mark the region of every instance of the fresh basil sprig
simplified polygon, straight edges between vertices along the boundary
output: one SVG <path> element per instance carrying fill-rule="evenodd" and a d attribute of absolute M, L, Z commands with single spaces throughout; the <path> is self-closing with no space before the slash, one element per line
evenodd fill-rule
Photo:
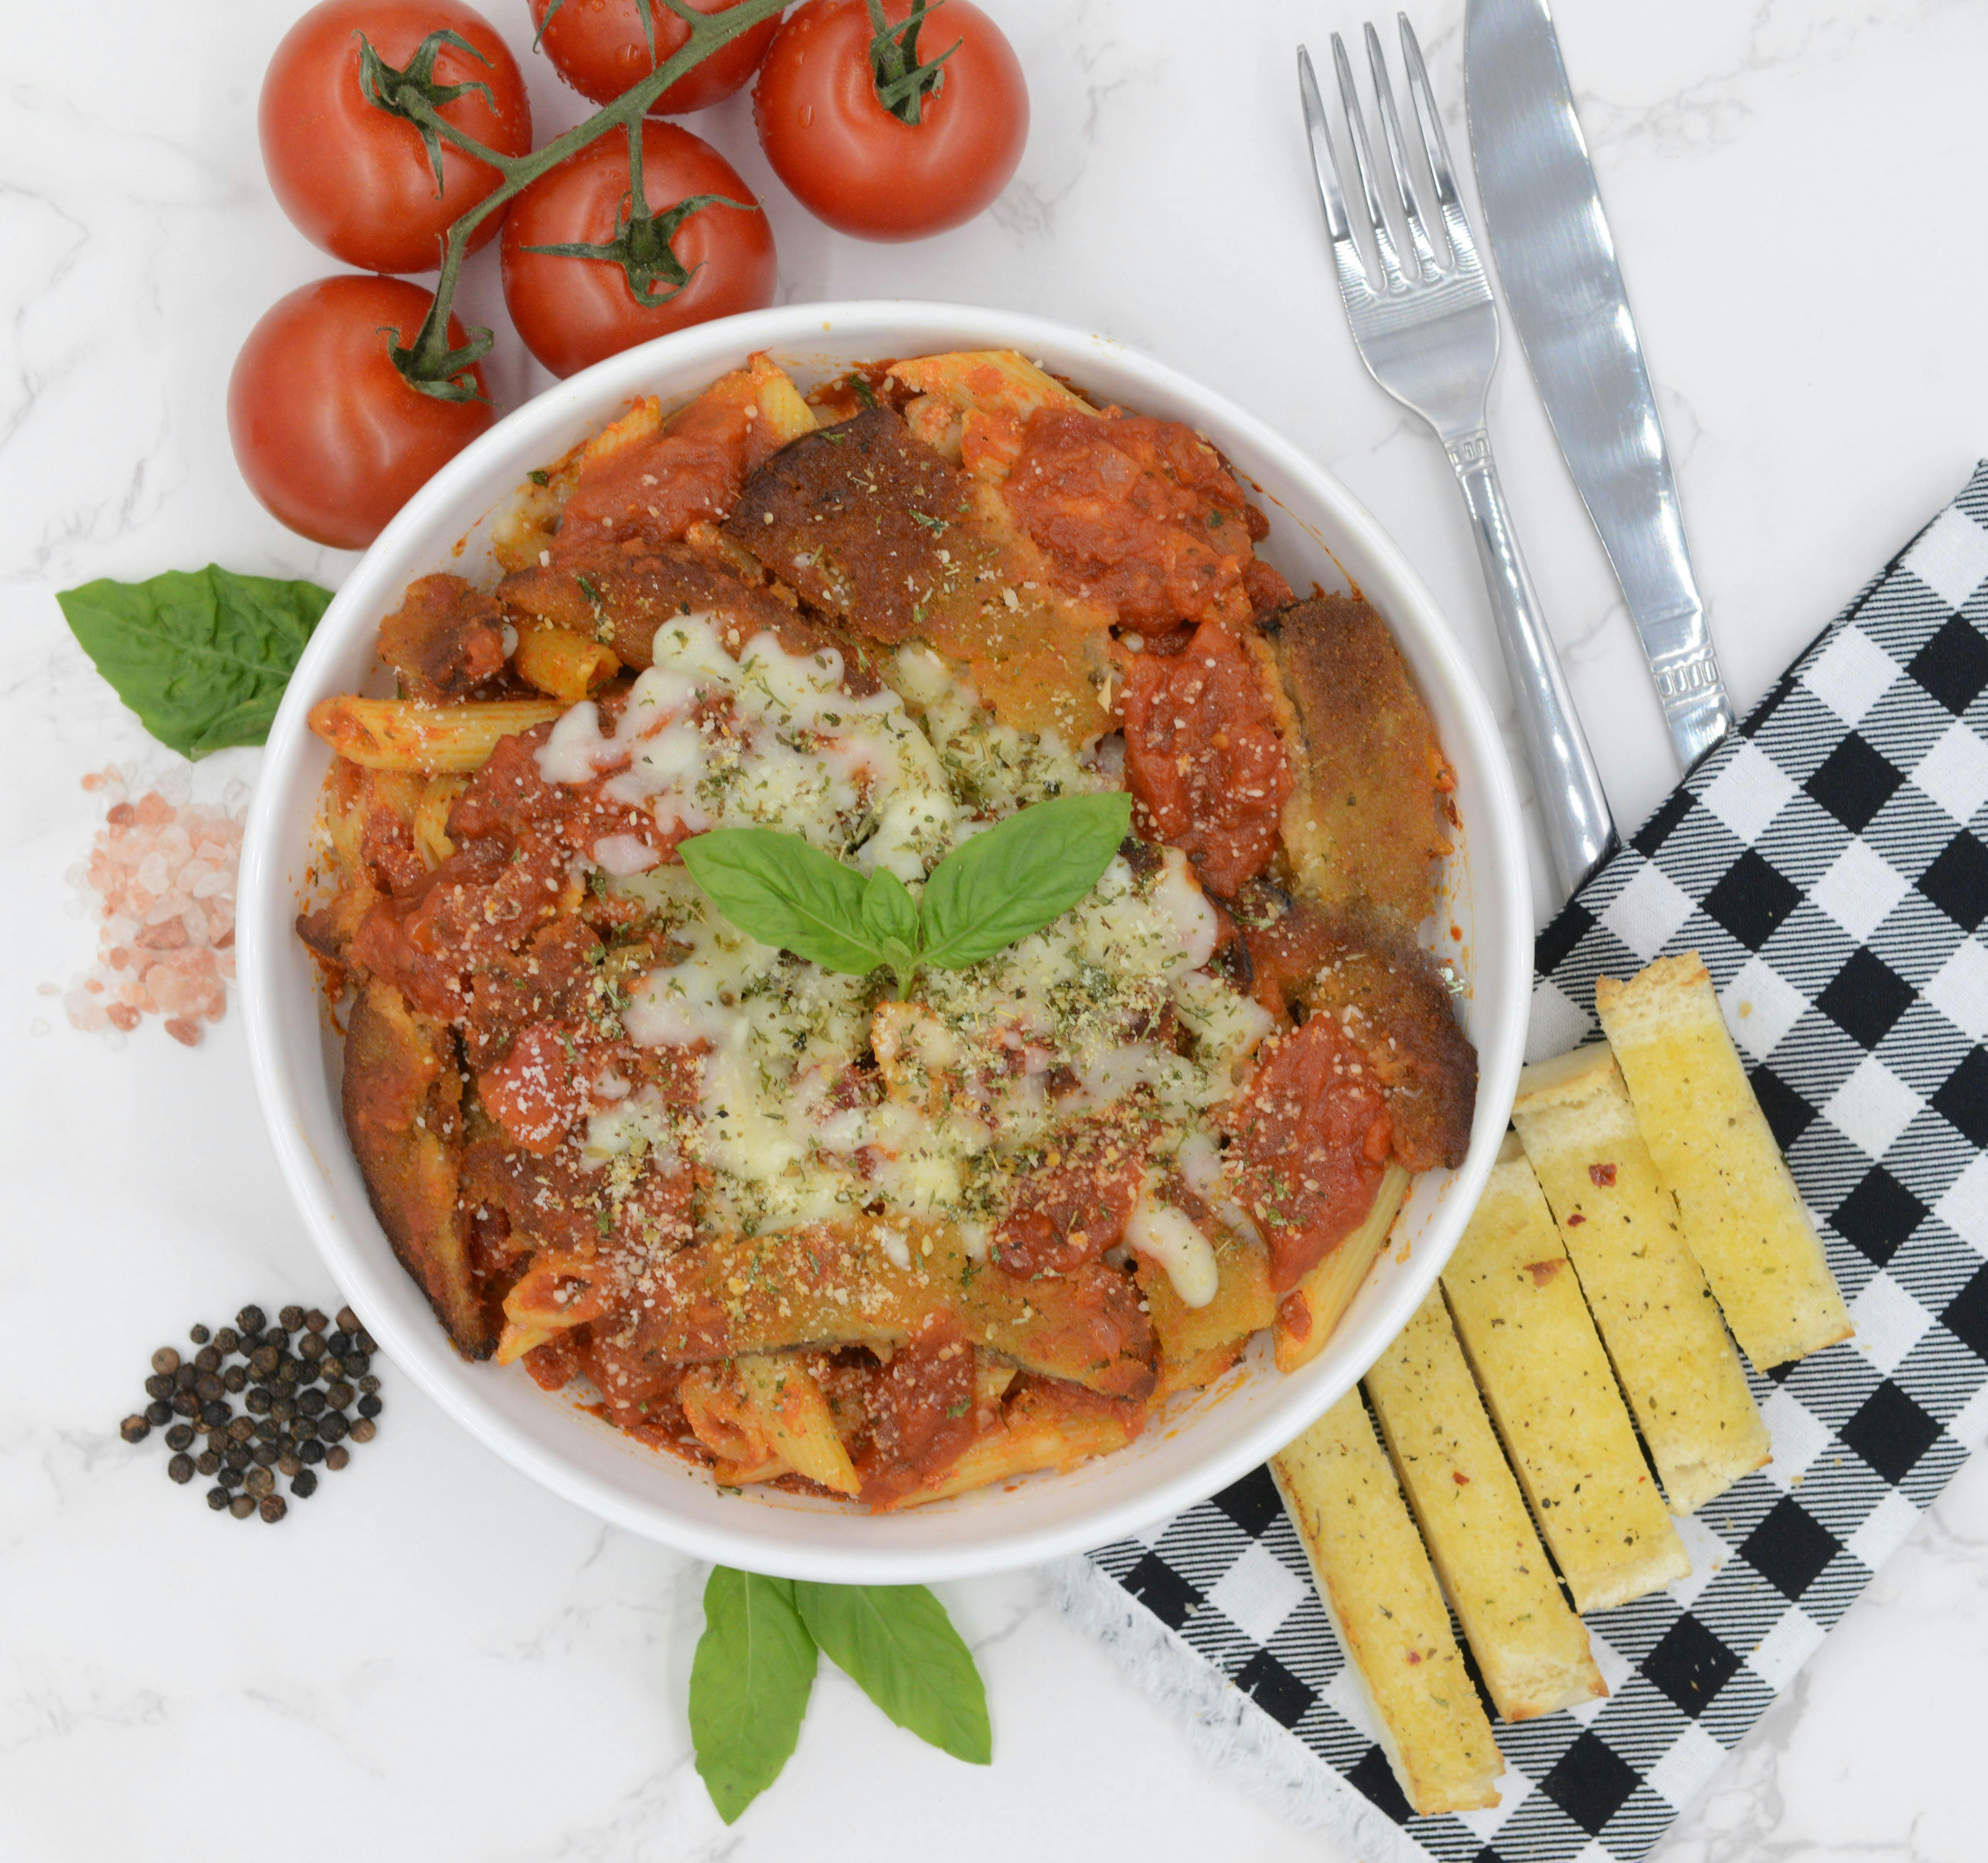
<path fill-rule="evenodd" d="M 193 759 L 225 747 L 262 743 L 297 659 L 331 598 L 330 592 L 310 583 L 239 575 L 213 565 L 196 572 L 169 571 L 134 585 L 100 580 L 56 595 L 71 630 L 101 673 L 155 739 Z"/>
<path fill-rule="evenodd" d="M 1131 796 L 1115 793 L 1053 798 L 1024 808 L 951 850 L 927 879 L 921 901 L 915 901 L 901 880 L 881 868 L 867 877 L 792 833 L 764 828 L 718 830 L 685 840 L 678 851 L 697 883 L 725 915 L 749 935 L 831 970 L 860 975 L 881 968 L 892 971 L 901 995 L 920 966 L 958 969 L 982 961 L 1046 925 L 1085 896 L 1101 875 L 1130 828 Z"/>
<path fill-rule="evenodd" d="M 898 1724 L 959 1759 L 984 1765 L 991 1760 L 991 1737 L 984 1688 L 970 1654 L 935 1598 L 924 1587 L 840 1587 L 771 1578 L 715 1567 L 705 1589 L 705 1628 L 693 1661 L 688 1712 L 698 1769 L 722 1819 L 730 1824 L 779 1774 L 794 1750 L 816 1670 L 818 1645 Z"/>

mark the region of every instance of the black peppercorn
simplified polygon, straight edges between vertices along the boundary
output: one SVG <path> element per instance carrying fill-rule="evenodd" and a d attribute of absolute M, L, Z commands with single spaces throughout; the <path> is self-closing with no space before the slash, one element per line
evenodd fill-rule
<path fill-rule="evenodd" d="M 281 1354 L 287 1351 L 291 1341 L 291 1334 L 286 1328 L 271 1327 L 263 1335 L 262 1343 Z"/>
<path fill-rule="evenodd" d="M 256 1444 L 252 1451 L 253 1459 L 257 1465 L 265 1470 L 274 1465 L 278 1459 L 279 1449 L 274 1443 L 265 1442 Z"/>
<path fill-rule="evenodd" d="M 184 1485 L 191 1480 L 195 1471 L 194 1459 L 184 1453 L 173 1456 L 167 1464 L 167 1472 L 171 1479 L 177 1484 Z"/>
<path fill-rule="evenodd" d="M 126 1416 L 120 1425 L 120 1433 L 125 1442 L 135 1444 L 144 1439 L 153 1426 L 146 1415 L 135 1414 Z"/>
<path fill-rule="evenodd" d="M 291 1484 L 291 1492 L 299 1497 L 308 1498 L 316 1489 L 319 1479 L 316 1472 L 309 1468 L 303 1468 L 294 1474 Z"/>
<path fill-rule="evenodd" d="M 182 1422 L 173 1425 L 167 1430 L 164 1439 L 168 1448 L 176 1452 L 187 1450 L 194 1440 L 195 1432 L 191 1425 Z"/>
<path fill-rule="evenodd" d="M 343 1360 L 328 1350 L 324 1357 L 317 1361 L 316 1368 L 317 1375 L 327 1384 L 342 1380 L 346 1374 Z"/>
<path fill-rule="evenodd" d="M 328 1385 L 326 1392 L 327 1403 L 334 1408 L 344 1409 L 351 1405 L 357 1394 L 350 1384 L 340 1381 Z"/>
<path fill-rule="evenodd" d="M 193 1390 L 197 1385 L 200 1374 L 197 1368 L 191 1361 L 181 1364 L 173 1375 L 174 1388 L 177 1390 Z"/>
<path fill-rule="evenodd" d="M 219 1512 L 227 1509 L 229 1501 L 228 1490 L 218 1486 L 208 1489 L 206 1493 L 207 1504 L 211 1510 Z"/>
<path fill-rule="evenodd" d="M 175 1348 L 165 1345 L 152 1354 L 150 1362 L 154 1373 L 169 1376 L 177 1371 L 180 1364 L 180 1355 Z"/>
<path fill-rule="evenodd" d="M 377 1375 L 368 1375 L 359 1376 L 357 1381 L 360 1390 L 369 1394 L 376 1393 L 381 1389 L 381 1382 Z"/>
<path fill-rule="evenodd" d="M 223 1454 L 222 1459 L 226 1466 L 238 1472 L 247 1469 L 252 1459 L 252 1453 L 248 1445 L 237 1443 L 232 1445 Z"/>
<path fill-rule="evenodd" d="M 314 1388 L 308 1388 L 299 1393 L 295 1401 L 298 1413 L 307 1417 L 315 1417 L 326 1409 L 327 1400 L 322 1391 Z"/>
<path fill-rule="evenodd" d="M 265 1316 L 261 1308 L 252 1303 L 243 1307 L 236 1316 L 236 1324 L 243 1332 L 262 1330 L 265 1324 Z"/>
<path fill-rule="evenodd" d="M 150 1427 L 164 1427 L 171 1422 L 174 1413 L 173 1407 L 161 1401 L 155 1400 L 147 1407 L 140 1420 Z M 138 1438 L 129 1438 L 135 1441 Z"/>
<path fill-rule="evenodd" d="M 276 1466 L 279 1472 L 286 1476 L 297 1477 L 304 1472 L 303 1461 L 292 1450 L 279 1456 Z"/>
<path fill-rule="evenodd" d="M 240 1337 L 234 1328 L 225 1326 L 217 1330 L 213 1340 L 213 1345 L 224 1357 L 237 1351 Z"/>
<path fill-rule="evenodd" d="M 168 1417 L 158 1419 L 161 1422 L 170 1420 L 170 1415 L 174 1414 L 188 1418 L 194 1418 L 202 1415 L 200 1401 L 193 1391 L 182 1390 L 175 1393 L 169 1405 L 159 1406 L 155 1403 L 154 1408 L 165 1408 L 168 1412 Z"/>
<path fill-rule="evenodd" d="M 232 1417 L 225 1426 L 225 1434 L 231 1442 L 245 1442 L 253 1436 L 256 1426 L 252 1420 L 246 1417 Z"/>
<path fill-rule="evenodd" d="M 177 1388 L 173 1378 L 169 1375 L 155 1373 L 144 1379 L 144 1387 L 149 1398 L 155 1399 L 170 1399 Z"/>
<path fill-rule="evenodd" d="M 273 1490 L 274 1478 L 267 1467 L 259 1466 L 246 1471 L 242 1482 L 245 1492 L 259 1499 Z"/>
<path fill-rule="evenodd" d="M 327 1317 L 320 1310 L 313 1308 L 306 1310 L 304 1324 L 311 1330 L 322 1333 L 329 1329 L 331 1323 Z"/>
<path fill-rule="evenodd" d="M 336 1443 L 347 1435 L 349 1429 L 348 1420 L 342 1412 L 336 1410 L 327 1410 L 316 1420 L 320 1437 L 329 1443 Z"/>
<path fill-rule="evenodd" d="M 221 1486 L 232 1492 L 242 1488 L 243 1479 L 242 1470 L 224 1466 L 218 1472 L 215 1479 Z"/>
<path fill-rule="evenodd" d="M 259 1380 L 265 1380 L 275 1374 L 279 1362 L 279 1355 L 276 1348 L 265 1344 L 258 1347 L 252 1354 L 249 1361 L 249 1368 Z"/>
<path fill-rule="evenodd" d="M 289 1395 L 276 1395 L 269 1400 L 268 1410 L 271 1418 L 280 1424 L 289 1422 L 296 1414 L 295 1400 Z"/>
<path fill-rule="evenodd" d="M 195 1464 L 198 1472 L 205 1476 L 214 1476 L 221 1467 L 221 1459 L 218 1452 L 210 1449 L 204 1451 L 197 1456 Z"/>
<path fill-rule="evenodd" d="M 379 1417 L 384 1408 L 383 1401 L 378 1395 L 369 1392 L 360 1397 L 357 1407 L 362 1418 L 370 1418 Z"/>
<path fill-rule="evenodd" d="M 377 1425 L 371 1419 L 362 1417 L 351 1425 L 349 1434 L 353 1442 L 362 1443 L 371 1441 L 377 1432 Z"/>
<path fill-rule="evenodd" d="M 324 1357 L 326 1348 L 323 1336 L 314 1330 L 305 1333 L 298 1345 L 299 1354 L 304 1359 L 314 1362 Z"/>
<path fill-rule="evenodd" d="M 243 1397 L 244 1406 L 248 1412 L 255 1416 L 268 1416 L 272 1412 L 272 1400 L 267 1389 L 258 1387 L 248 1390 Z"/>
<path fill-rule="evenodd" d="M 211 1337 L 209 1329 L 203 1324 L 196 1323 L 189 1330 L 189 1337 L 197 1346 L 206 1344 Z"/>
<path fill-rule="evenodd" d="M 299 1442 L 297 1452 L 302 1462 L 307 1465 L 313 1465 L 326 1459 L 327 1452 L 323 1443 L 312 1436 Z"/>
<path fill-rule="evenodd" d="M 342 1470 L 350 1461 L 350 1451 L 341 1445 L 326 1452 L 325 1466 L 333 1471 Z"/>
<path fill-rule="evenodd" d="M 305 1310 L 300 1305 L 291 1304 L 282 1308 L 279 1317 L 280 1325 L 292 1332 L 297 1330 L 303 1324 Z"/>
<path fill-rule="evenodd" d="M 228 1422 L 232 1414 L 229 1407 L 223 1400 L 217 1399 L 201 1405 L 198 1412 L 201 1420 L 211 1427 L 223 1427 Z"/>
<path fill-rule="evenodd" d="M 194 1388 L 195 1394 L 205 1405 L 223 1396 L 225 1388 L 219 1377 L 212 1372 L 204 1371 L 198 1375 Z"/>
<path fill-rule="evenodd" d="M 376 1353 L 378 1349 L 377 1343 L 372 1335 L 363 1326 L 357 1330 L 355 1336 L 357 1344 L 361 1351 L 369 1354 Z"/>
<path fill-rule="evenodd" d="M 362 1378 L 370 1371 L 370 1361 L 368 1355 L 355 1345 L 341 1355 L 345 1376 L 355 1379 Z"/>
<path fill-rule="evenodd" d="M 202 1347 L 194 1357 L 194 1363 L 197 1371 L 211 1372 L 218 1370 L 221 1362 L 221 1354 L 212 1344 Z"/>
<path fill-rule="evenodd" d="M 262 1499 L 259 1505 L 260 1519 L 267 1523 L 274 1523 L 281 1520 L 287 1512 L 287 1503 L 281 1496 L 272 1494 Z"/>
<path fill-rule="evenodd" d="M 252 1498 L 244 1494 L 237 1494 L 228 1503 L 228 1510 L 232 1516 L 238 1520 L 245 1520 L 250 1517 L 256 1512 L 256 1503 Z"/>
<path fill-rule="evenodd" d="M 308 1381 L 303 1368 L 296 1361 L 286 1358 L 279 1366 L 276 1376 L 278 1383 L 287 1389 L 292 1388 L 301 1381 Z"/>
<path fill-rule="evenodd" d="M 246 1367 L 240 1364 L 230 1364 L 221 1374 L 221 1380 L 225 1390 L 230 1394 L 239 1394 L 244 1391 L 249 1381 Z"/>
<path fill-rule="evenodd" d="M 326 1345 L 330 1352 L 340 1356 L 350 1349 L 354 1343 L 349 1331 L 341 1325 L 326 1334 Z"/>

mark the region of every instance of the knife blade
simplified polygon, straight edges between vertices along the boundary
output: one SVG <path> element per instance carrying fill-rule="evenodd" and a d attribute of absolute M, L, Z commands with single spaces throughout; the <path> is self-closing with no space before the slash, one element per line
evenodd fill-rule
<path fill-rule="evenodd" d="M 1687 770 L 1731 729 L 1733 719 L 1690 561 L 1676 487 L 1640 342 L 1546 0 L 1466 0 L 1465 55 L 1468 127 L 1486 231 L 1509 310 L 1564 456 L 1613 566 L 1641 641 L 1679 763 Z"/>

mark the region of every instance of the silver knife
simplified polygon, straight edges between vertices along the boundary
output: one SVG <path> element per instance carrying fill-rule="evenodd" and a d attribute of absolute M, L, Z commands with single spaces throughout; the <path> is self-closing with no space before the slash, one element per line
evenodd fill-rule
<path fill-rule="evenodd" d="M 1489 238 L 1508 306 L 1560 446 L 1614 568 L 1644 647 L 1680 765 L 1688 770 L 1732 728 L 1733 719 L 1690 563 L 1677 492 L 1643 355 L 1546 0 L 1466 0 L 1465 58 L 1469 139 Z"/>

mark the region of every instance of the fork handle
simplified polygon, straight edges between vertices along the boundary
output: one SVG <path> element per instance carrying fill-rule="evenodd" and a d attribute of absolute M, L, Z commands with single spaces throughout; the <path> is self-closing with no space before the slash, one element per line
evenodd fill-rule
<path fill-rule="evenodd" d="M 1544 830 L 1551 868 L 1562 899 L 1571 895 L 1618 844 L 1617 833 L 1592 753 L 1579 720 L 1511 523 L 1486 432 L 1482 428 L 1445 442 L 1472 523 L 1481 566 L 1491 600 Z"/>

